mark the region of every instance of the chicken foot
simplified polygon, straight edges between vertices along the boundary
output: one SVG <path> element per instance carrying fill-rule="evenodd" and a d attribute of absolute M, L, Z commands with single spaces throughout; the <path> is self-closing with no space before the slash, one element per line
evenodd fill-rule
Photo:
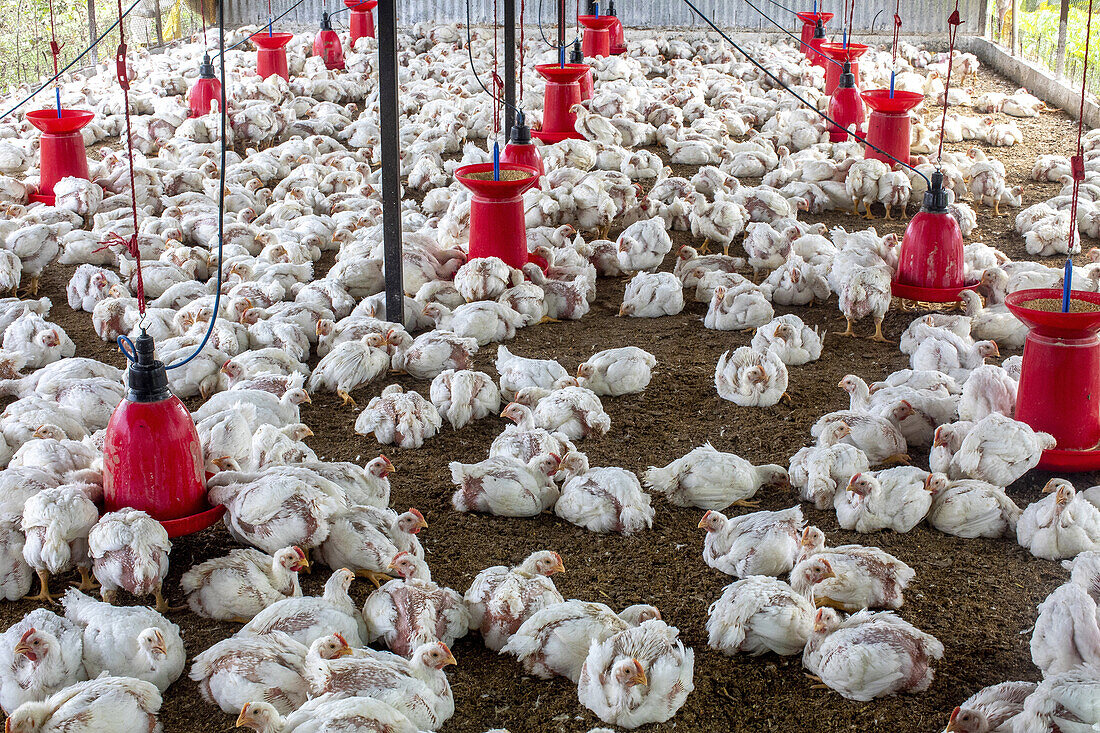
<path fill-rule="evenodd" d="M 894 343 L 885 338 L 882 332 L 882 320 L 876 320 L 876 330 L 874 335 L 870 337 L 870 340 L 875 341 L 882 343 Z"/>
<path fill-rule="evenodd" d="M 1000 199 L 998 198 L 995 202 L 994 206 L 994 210 L 995 216 L 1000 217 L 1004 215 L 999 211 Z"/>
<path fill-rule="evenodd" d="M 393 577 L 385 573 L 368 570 L 358 570 L 354 573 L 358 577 L 364 577 L 371 581 L 376 588 L 380 588 L 383 582 L 387 582 L 393 579 Z"/>
<path fill-rule="evenodd" d="M 356 407 L 357 405 L 354 399 L 350 395 L 349 393 L 343 390 L 337 390 L 336 392 L 337 396 L 341 398 L 345 406 L 350 404 L 352 407 Z"/>
<path fill-rule="evenodd" d="M 709 254 L 709 242 L 710 242 L 709 238 L 705 238 L 703 244 L 699 247 L 698 252 L 700 254 Z"/>
<path fill-rule="evenodd" d="M 539 324 L 552 323 L 560 323 L 563 322 L 559 319 L 552 318 L 548 316 L 544 316 L 539 322 Z"/>
<path fill-rule="evenodd" d="M 38 594 L 33 596 L 29 595 L 25 596 L 23 600 L 42 601 L 52 604 L 56 604 L 56 599 L 61 596 L 54 596 L 50 594 L 48 585 L 49 581 L 49 572 L 45 570 L 38 570 L 37 573 L 40 583 L 40 590 Z"/>
<path fill-rule="evenodd" d="M 183 604 L 178 606 L 170 606 L 164 596 L 162 586 L 158 585 L 154 592 L 155 600 L 155 610 L 159 613 L 164 614 L 170 612 L 180 611 L 188 608 L 187 604 Z"/>
<path fill-rule="evenodd" d="M 820 596 L 814 595 L 813 602 L 816 608 L 828 607 L 838 611 L 848 613 L 848 607 L 842 603 L 826 596 Z"/>
<path fill-rule="evenodd" d="M 85 591 L 95 590 L 100 587 L 94 580 L 91 575 L 91 570 L 87 567 L 80 566 L 78 569 L 81 577 L 81 581 L 79 585 L 75 586 L 78 590 Z"/>
<path fill-rule="evenodd" d="M 830 689 L 822 680 L 819 676 L 813 675 L 808 673 L 804 673 L 804 676 L 809 679 L 817 683 L 813 685 L 812 684 L 811 689 Z"/>
<path fill-rule="evenodd" d="M 889 466 L 892 465 L 909 465 L 911 461 L 910 457 L 906 454 L 902 453 L 892 455 L 883 460 L 879 465 Z"/>
<path fill-rule="evenodd" d="M 759 508 L 760 500 L 753 500 L 739 499 L 731 504 L 731 506 L 745 507 L 754 509 Z"/>
<path fill-rule="evenodd" d="M 23 293 L 36 298 L 38 292 L 40 276 L 30 276 L 27 286 Z"/>
<path fill-rule="evenodd" d="M 850 318 L 846 318 L 847 324 L 847 330 L 843 332 L 838 333 L 837 335 L 841 336 L 858 337 L 855 331 L 854 333 L 852 320 Z"/>

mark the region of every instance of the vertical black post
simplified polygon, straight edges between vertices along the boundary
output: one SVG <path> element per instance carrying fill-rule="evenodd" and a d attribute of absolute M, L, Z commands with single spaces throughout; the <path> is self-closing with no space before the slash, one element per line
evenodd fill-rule
<path fill-rule="evenodd" d="M 400 173 L 397 52 L 396 43 L 396 0 L 380 0 L 378 7 L 378 49 L 381 155 L 381 178 L 383 213 L 383 233 L 387 320 L 403 325 L 404 306 L 400 195 Z"/>
<path fill-rule="evenodd" d="M 504 84 L 505 118 L 504 134 L 507 139 L 515 123 L 516 87 L 516 69 L 515 65 L 516 33 L 515 0 L 504 0 Z"/>
<path fill-rule="evenodd" d="M 558 43 L 559 49 L 565 49 L 566 43 L 566 0 L 558 0 Z M 559 51 L 559 53 L 564 53 L 564 51 Z"/>

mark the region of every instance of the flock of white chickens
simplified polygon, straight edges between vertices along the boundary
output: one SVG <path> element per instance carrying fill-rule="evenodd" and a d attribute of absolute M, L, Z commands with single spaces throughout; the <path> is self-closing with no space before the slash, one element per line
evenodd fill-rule
<path fill-rule="evenodd" d="M 162 527 L 141 511 L 100 514 L 103 429 L 125 390 L 122 370 L 85 357 L 50 316 L 51 300 L 0 300 L 0 391 L 13 400 L 0 416 L 0 590 L 8 601 L 26 597 L 37 582 L 42 605 L 0 634 L 0 700 L 9 733 L 157 731 L 161 695 L 187 670 L 205 700 L 259 733 L 371 730 L 406 733 L 441 729 L 457 710 L 447 675 L 453 641 L 473 632 L 535 677 L 570 679 L 580 704 L 609 725 L 627 728 L 672 720 L 694 689 L 694 653 L 651 604 L 616 612 L 602 603 L 564 599 L 552 577 L 566 568 L 558 551 L 536 551 L 518 565 L 485 568 L 463 593 L 434 583 L 418 534 L 428 524 L 419 510 L 391 510 L 388 457 L 358 464 L 318 458 L 298 407 L 322 390 L 357 408 L 352 393 L 400 371 L 423 383 L 419 392 L 386 385 L 359 411 L 354 432 L 412 451 L 441 431 L 499 415 L 510 420 L 481 462 L 450 462 L 453 510 L 522 518 L 549 512 L 595 533 L 643 533 L 668 506 L 702 509 L 703 563 L 735 579 L 709 609 L 709 646 L 729 655 L 801 655 L 806 672 L 852 701 L 926 690 L 945 646 L 898 615 L 915 571 L 874 545 L 830 546 L 799 508 L 725 515 L 767 486 L 834 512 L 845 530 L 906 532 L 922 522 L 957 537 L 1012 537 L 1041 559 L 1066 561 L 1073 575 L 1040 606 L 1031 649 L 1043 682 L 1010 682 L 980 691 L 951 714 L 948 731 L 1100 731 L 1100 486 L 1080 492 L 1062 478 L 1049 481 L 1045 498 L 1021 509 L 1005 492 L 1054 441 L 1013 420 L 1020 359 L 984 364 L 1027 334 L 1002 303 L 1013 289 L 1061 284 L 1061 269 L 1009 258 L 979 241 L 966 244 L 966 272 L 987 297 L 964 293 L 965 315 L 919 315 L 899 338 L 912 366 L 871 384 L 853 373 L 840 381 L 851 407 L 823 415 L 787 466 L 759 465 L 706 444 L 641 476 L 621 467 L 590 467 L 583 440 L 615 430 L 602 401 L 642 392 L 664 365 L 637 345 L 598 351 L 572 374 L 554 359 L 514 354 L 503 344 L 525 326 L 584 317 L 597 294 L 597 277 L 630 276 L 619 315 L 644 319 L 679 314 L 690 300 L 708 304 L 703 328 L 755 331 L 751 344 L 722 354 L 713 377 L 718 395 L 742 407 L 770 407 L 784 398 L 792 370 L 808 370 L 829 346 L 817 330 L 773 308 L 837 301 L 851 334 L 868 317 L 881 341 L 899 239 L 855 226 L 830 230 L 807 220 L 828 210 L 910 212 L 923 200 L 924 178 L 865 159 L 858 142 L 830 144 L 824 123 L 730 51 L 699 34 L 630 34 L 630 55 L 594 60 L 598 93 L 577 111 L 579 139 L 541 148 L 547 173 L 524 198 L 530 250 L 549 264 L 515 270 L 495 258 L 466 261 L 470 202 L 451 174 L 459 164 L 485 161 L 492 112 L 467 65 L 464 28 L 426 24 L 401 33 L 402 157 L 409 191 L 403 203 L 405 325 L 385 320 L 374 41 L 348 49 L 346 72 L 327 72 L 302 33 L 290 43 L 291 81 L 256 78 L 250 51 L 228 52 L 231 141 L 227 171 L 222 310 L 201 356 L 169 375 L 175 394 L 204 400 L 195 413 L 213 502 L 226 507 L 225 526 L 243 547 L 188 568 L 180 580 L 190 613 L 242 626 L 187 662 L 180 629 L 166 617 L 171 543 Z M 132 234 L 129 162 L 124 149 L 103 148 L 90 180 L 64 179 L 54 207 L 28 204 L 37 168 L 36 133 L 23 120 L 0 120 L 0 287 L 36 294 L 40 275 L 54 264 L 77 266 L 67 287 L 68 307 L 87 312 L 103 340 L 148 329 L 164 362 L 177 361 L 198 346 L 212 318 L 218 245 L 218 113 L 190 118 L 184 98 L 203 48 L 191 44 L 130 58 L 138 229 L 148 310 L 139 316 L 134 259 L 102 241 Z M 1038 116 L 1043 105 L 1028 93 L 970 95 L 964 85 L 979 63 L 964 53 L 955 62 L 965 81 L 950 88 L 946 139 L 1005 147 L 1023 139 L 1017 125 L 984 115 Z M 975 233 L 978 208 L 1020 207 L 1003 164 L 977 147 L 916 168 L 944 173 L 964 235 Z M 925 93 L 928 110 L 943 102 L 946 58 L 903 43 L 894 68 L 888 51 L 873 50 L 861 61 L 863 87 L 882 87 L 895 67 L 897 88 Z M 124 129 L 121 93 L 113 74 L 67 76 L 62 101 L 98 114 L 84 132 L 88 144 L 117 140 Z M 1016 226 L 1032 256 L 1077 252 L 1066 193 L 1018 212 Z M 755 41 L 749 52 L 820 107 L 824 76 L 789 45 Z M 1090 133 L 1077 220 L 1080 236 L 1100 236 L 1100 135 Z M 1043 154 L 1031 174 L 1038 181 L 1068 181 L 1069 159 Z M 321 596 L 303 596 L 298 576 L 312 561 L 332 570 Z M 83 580 L 53 611 L 50 578 L 76 569 Z M 938 130 L 917 111 L 912 150 L 932 154 Z M 529 72 L 523 79 L 525 111 L 538 120 L 542 84 Z M 1100 262 L 1075 270 L 1074 288 L 1098 290 Z M 357 575 L 378 585 L 360 610 L 347 591 Z M 472 368 L 479 348 L 496 346 L 496 376 Z M 671 231 L 689 231 L 701 242 L 672 254 Z M 114 605 L 121 592 L 156 601 L 156 608 Z M 692 178 L 674 176 L 655 146 L 673 163 L 699 166 Z M 901 464 L 927 449 L 931 471 Z M 488 59 L 489 30 L 475 29 L 473 41 Z M 526 63 L 554 59 L 532 41 Z M 330 251 L 336 262 L 323 276 L 314 267 Z"/>

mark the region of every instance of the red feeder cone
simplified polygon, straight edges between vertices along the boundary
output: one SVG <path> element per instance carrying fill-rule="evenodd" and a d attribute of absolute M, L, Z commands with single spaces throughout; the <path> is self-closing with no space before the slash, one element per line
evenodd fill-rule
<path fill-rule="evenodd" d="M 1005 304 L 1030 330 L 1025 342 L 1021 375 L 1018 388 L 1015 418 L 1035 429 L 1053 435 L 1057 442 L 1057 448 L 1044 451 L 1038 467 L 1053 471 L 1080 471 L 1100 469 L 1100 353 L 1100 311 L 1061 313 L 1062 288 L 1018 290 L 1006 296 Z M 1100 293 L 1071 291 L 1071 301 L 1086 301 L 1094 306 L 1100 306 Z M 1035 300 L 1053 301 L 1057 304 L 1054 312 L 1028 306 Z"/>
<path fill-rule="evenodd" d="M 94 118 L 94 114 L 89 111 L 51 108 L 31 111 L 26 113 L 27 120 L 42 132 L 40 136 L 40 178 L 37 192 L 31 196 L 31 200 L 53 205 L 55 200 L 53 192 L 54 186 L 60 179 L 67 177 L 89 178 L 89 170 L 84 140 L 80 130 Z"/>
<path fill-rule="evenodd" d="M 197 117 L 202 116 L 211 112 L 212 107 L 219 109 L 222 102 L 223 94 L 222 85 L 215 75 L 214 68 L 208 54 L 204 54 L 203 62 L 199 65 L 199 78 L 190 90 L 188 99 L 192 116 Z"/>
<path fill-rule="evenodd" d="M 611 40 L 611 47 L 610 51 L 612 55 L 622 55 L 627 53 L 627 49 L 625 43 L 625 35 L 623 26 L 621 20 L 617 17 L 615 7 L 614 0 L 609 0 L 608 7 L 608 15 L 615 18 L 615 24 L 610 28 Z"/>
<path fill-rule="evenodd" d="M 155 360 L 153 339 L 144 333 L 135 340 L 135 363 L 131 363 L 128 370 L 129 393 L 112 414 L 105 436 L 103 485 L 106 512 L 128 507 L 144 511 L 162 523 L 171 537 L 192 533 L 216 523 L 224 511 L 224 507 L 210 507 L 207 501 L 200 441 L 190 413 L 180 400 L 169 391 L 166 372 L 163 364 Z"/>
<path fill-rule="evenodd" d="M 536 169 L 540 175 L 545 172 L 541 155 L 532 141 L 531 131 L 525 122 L 525 116 L 521 110 L 516 115 L 516 123 L 511 130 L 510 139 L 501 156 L 501 163 L 525 166 Z"/>
<path fill-rule="evenodd" d="M 576 115 L 569 110 L 581 101 L 580 78 L 591 69 L 587 65 L 572 63 L 561 66 L 554 64 L 535 65 L 535 69 L 546 81 L 544 99 L 543 122 L 540 130 L 534 131 L 533 135 L 545 143 L 552 144 L 565 139 L 580 139 L 584 137 L 575 131 Z"/>
<path fill-rule="evenodd" d="M 338 35 L 332 28 L 328 13 L 324 12 L 322 17 L 321 28 L 315 40 L 313 47 L 313 54 L 320 57 L 324 60 L 327 70 L 343 70 L 345 66 L 341 42 Z"/>
<path fill-rule="evenodd" d="M 827 62 L 823 54 L 822 47 L 826 42 L 826 38 L 823 23 L 818 23 L 815 27 L 811 39 L 808 41 L 809 47 L 807 55 L 812 65 L 826 68 Z"/>
<path fill-rule="evenodd" d="M 282 33 L 264 34 L 260 33 L 252 37 L 252 42 L 258 47 L 257 54 L 257 72 L 263 79 L 273 75 L 278 75 L 289 81 L 288 65 L 285 46 L 292 40 L 293 35 L 289 33 Z"/>
<path fill-rule="evenodd" d="M 829 116 L 840 125 L 833 124 L 830 128 L 830 142 L 842 142 L 847 140 L 849 135 L 848 130 L 853 124 L 858 135 L 863 136 L 866 118 L 863 103 L 855 83 L 855 77 L 849 69 L 848 62 L 844 62 L 844 72 L 840 77 L 839 84 L 830 97 Z"/>
<path fill-rule="evenodd" d="M 579 80 L 581 101 L 585 101 L 594 97 L 594 73 L 593 69 L 585 64 L 584 55 L 579 40 L 574 42 L 570 58 L 570 62 L 574 64 L 583 64 L 587 66 L 586 72 Z"/>
<path fill-rule="evenodd" d="M 931 186 L 925 194 L 922 209 L 909 223 L 901 245 L 898 268 L 892 288 L 893 295 L 900 298 L 925 302 L 955 302 L 960 290 L 977 285 L 964 283 L 963 239 L 956 219 L 948 213 L 948 194 L 943 188 L 943 175 L 937 171 L 931 176 Z"/>
<path fill-rule="evenodd" d="M 816 26 L 820 23 L 823 27 L 835 16 L 831 13 L 820 13 L 800 12 L 795 14 L 798 19 L 802 21 L 802 25 L 800 39 L 801 40 L 800 49 L 806 56 L 812 60 L 815 55 L 810 49 L 809 45 L 814 38 Z"/>
<path fill-rule="evenodd" d="M 855 80 L 855 87 L 859 87 L 859 70 L 858 59 L 870 49 L 866 44 L 851 43 L 847 45 L 834 43 L 821 43 L 821 50 L 831 59 L 838 63 L 825 62 L 826 75 L 825 88 L 825 93 L 830 96 L 837 89 L 843 71 L 843 64 L 848 63 Z"/>
<path fill-rule="evenodd" d="M 910 164 L 910 146 L 911 124 L 909 112 L 924 100 L 923 94 L 896 90 L 891 98 L 889 89 L 878 89 L 863 92 L 861 97 L 872 110 L 869 118 L 866 138 L 868 143 L 875 145 L 904 163 Z M 877 159 L 895 168 L 897 164 L 888 157 L 868 146 L 865 151 L 865 157 Z"/>
<path fill-rule="evenodd" d="M 375 29 L 373 11 L 378 4 L 378 0 L 344 0 L 345 4 L 350 10 L 349 26 L 350 30 L 351 46 L 353 47 L 358 39 L 364 37 L 375 38 Z"/>
<path fill-rule="evenodd" d="M 582 15 L 578 17 L 578 22 L 585 27 L 582 48 L 584 56 L 589 58 L 601 56 L 605 57 L 611 55 L 611 30 L 617 23 L 617 19 L 608 15 L 597 16 L 593 15 Z"/>
<path fill-rule="evenodd" d="M 538 169 L 527 166 L 501 162 L 501 180 L 493 181 L 493 163 L 476 164 L 460 167 L 455 172 L 455 178 L 472 192 L 470 215 L 469 259 L 496 256 L 513 267 L 520 268 L 528 262 L 525 221 L 522 194 L 538 182 Z M 516 171 L 527 175 L 517 180 L 504 180 L 504 171 Z"/>

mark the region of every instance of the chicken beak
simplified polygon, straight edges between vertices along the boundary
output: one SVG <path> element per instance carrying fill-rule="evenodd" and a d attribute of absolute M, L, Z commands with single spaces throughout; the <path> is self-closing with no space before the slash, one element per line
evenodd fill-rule
<path fill-rule="evenodd" d="M 453 665 L 457 666 L 457 661 L 452 653 L 448 653 L 448 656 L 442 661 L 441 668 L 446 666 Z"/>
<path fill-rule="evenodd" d="M 38 439 L 42 439 L 47 436 L 43 433 L 43 428 L 41 427 L 35 430 L 32 437 Z"/>
<path fill-rule="evenodd" d="M 646 675 L 639 662 L 635 672 L 629 680 L 631 684 L 635 685 L 648 686 L 648 680 Z"/>
<path fill-rule="evenodd" d="M 249 706 L 247 703 L 242 709 L 235 723 L 235 727 L 248 727 L 247 722 L 247 717 L 249 710 Z"/>
<path fill-rule="evenodd" d="M 307 393 L 303 401 L 304 404 L 310 404 L 313 402 Z"/>
<path fill-rule="evenodd" d="M 20 641 L 13 650 L 15 654 L 22 654 L 32 661 L 34 661 L 34 653 L 30 645 Z"/>
<path fill-rule="evenodd" d="M 384 460 L 387 473 L 395 473 L 397 472 L 395 467 L 386 456 L 381 456 Z"/>
<path fill-rule="evenodd" d="M 307 426 L 304 429 L 303 437 L 312 437 L 315 435 L 313 431 Z"/>
<path fill-rule="evenodd" d="M 1045 494 L 1054 493 L 1057 488 L 1055 480 L 1052 479 L 1046 483 L 1046 484 L 1043 488 L 1041 493 Z"/>
<path fill-rule="evenodd" d="M 947 727 L 945 729 L 945 733 L 951 733 L 961 731 L 957 726 L 957 719 L 961 709 L 957 706 L 951 714 Z"/>
<path fill-rule="evenodd" d="M 353 655 L 355 653 L 350 647 L 346 646 L 340 649 L 336 654 L 336 657 L 339 658 Z"/>

